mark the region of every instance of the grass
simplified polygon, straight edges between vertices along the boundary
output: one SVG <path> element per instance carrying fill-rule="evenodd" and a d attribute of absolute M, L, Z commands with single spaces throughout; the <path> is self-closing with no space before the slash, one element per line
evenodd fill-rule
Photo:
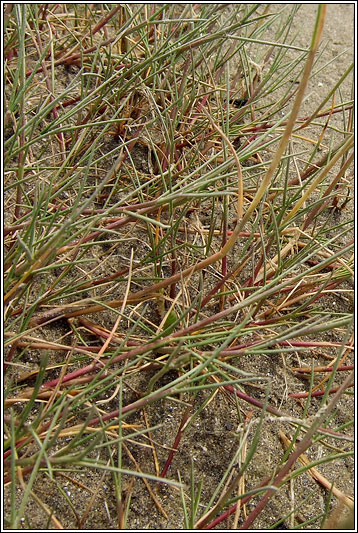
<path fill-rule="evenodd" d="M 320 43 L 326 7 L 319 7 L 311 41 L 305 49 L 296 45 L 290 29 L 299 5 L 271 10 L 268 5 L 95 4 L 9 4 L 4 11 L 5 40 L 4 201 L 6 209 L 4 235 L 5 401 L 4 434 L 6 500 L 5 519 L 7 528 L 144 528 L 146 523 L 175 528 L 210 529 L 224 523 L 227 529 L 248 528 L 259 520 L 269 529 L 284 521 L 292 530 L 337 520 L 331 513 L 333 501 L 352 509 L 352 500 L 335 486 L 335 480 L 315 472 L 326 464 L 335 471 L 352 453 L 352 315 L 349 297 L 353 274 L 353 222 L 349 216 L 353 157 L 353 100 L 342 96 L 353 67 L 330 86 L 310 115 L 301 115 L 310 81 L 318 79 L 322 68 Z M 205 436 L 205 421 L 218 420 L 222 449 Z M 272 426 L 275 434 L 268 448 L 274 455 L 273 464 L 265 461 L 265 431 Z M 207 453 L 220 459 L 206 477 Z M 138 497 L 149 521 L 136 521 Z M 271 498 L 277 505 L 274 520 L 268 518 L 267 503 Z M 228 416 L 233 420 L 229 442 L 223 426 Z M 312 475 L 311 493 L 297 487 Z M 273 376 L 266 368 L 267 361 L 277 361 Z M 284 500 L 281 513 L 275 494 Z"/>

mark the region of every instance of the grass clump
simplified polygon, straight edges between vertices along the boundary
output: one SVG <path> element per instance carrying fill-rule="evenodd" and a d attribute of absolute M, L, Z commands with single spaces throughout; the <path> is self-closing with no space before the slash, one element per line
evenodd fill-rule
<path fill-rule="evenodd" d="M 273 528 L 285 520 L 293 528 L 326 523 L 334 499 L 349 510 L 353 502 L 328 475 L 351 457 L 352 314 L 349 301 L 353 272 L 352 222 L 349 213 L 353 151 L 352 100 L 343 98 L 343 87 L 352 70 L 350 66 L 308 115 L 302 114 L 309 83 L 320 75 L 320 45 L 326 7 L 320 5 L 308 48 L 297 47 L 290 31 L 299 5 L 271 10 L 269 5 L 93 4 L 9 4 L 5 11 L 5 255 L 4 260 L 5 370 L 5 443 L 6 523 L 9 528 L 212 528 L 224 522 L 229 530 L 261 523 Z M 270 523 L 266 506 L 269 498 L 276 511 Z M 309 479 L 310 493 L 298 489 Z M 327 464 L 327 477 L 318 471 Z M 138 500 L 144 515 L 138 516 Z"/>

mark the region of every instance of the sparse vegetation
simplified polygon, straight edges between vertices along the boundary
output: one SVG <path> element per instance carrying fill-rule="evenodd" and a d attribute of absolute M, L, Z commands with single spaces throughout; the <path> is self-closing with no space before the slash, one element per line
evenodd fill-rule
<path fill-rule="evenodd" d="M 332 508 L 351 509 L 354 501 L 329 477 L 329 469 L 345 462 L 352 469 L 353 355 L 353 223 L 350 214 L 353 174 L 353 98 L 347 100 L 342 89 L 352 77 L 352 66 L 331 84 L 314 110 L 304 114 L 308 82 L 320 75 L 320 43 L 326 8 L 319 5 L 311 42 L 305 49 L 296 45 L 290 29 L 299 5 L 232 4 L 5 4 L 4 232 L 5 404 L 5 519 L 7 528 L 124 529 L 128 528 L 247 529 L 264 519 L 267 528 L 287 527 L 301 529 L 337 523 Z M 267 508 L 279 493 L 283 506 Z M 267 431 L 273 440 L 266 446 Z"/>

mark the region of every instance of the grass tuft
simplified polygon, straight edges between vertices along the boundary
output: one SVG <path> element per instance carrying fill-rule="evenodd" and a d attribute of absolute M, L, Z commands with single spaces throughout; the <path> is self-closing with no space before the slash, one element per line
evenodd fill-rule
<path fill-rule="evenodd" d="M 352 66 L 348 66 L 310 107 L 307 95 L 322 73 L 333 70 L 331 61 L 323 62 L 322 38 L 327 6 L 318 6 L 310 44 L 299 46 L 293 29 L 300 5 L 238 4 L 13 4 L 5 7 L 4 231 L 5 407 L 4 423 L 5 519 L 7 528 L 117 529 L 154 527 L 198 529 L 259 527 L 264 529 L 321 527 L 334 521 L 333 502 L 351 510 L 352 500 L 336 477 L 343 467 L 351 477 L 353 344 L 352 297 L 354 258 L 353 222 L 351 214 L 354 150 Z"/>

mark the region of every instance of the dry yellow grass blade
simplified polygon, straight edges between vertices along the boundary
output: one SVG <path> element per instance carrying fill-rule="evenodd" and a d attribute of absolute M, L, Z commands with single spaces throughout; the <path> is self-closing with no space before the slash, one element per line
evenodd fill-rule
<path fill-rule="evenodd" d="M 350 509 L 354 510 L 354 499 L 346 495 L 337 488 L 325 477 L 314 467 L 310 467 L 308 471 L 312 478 L 329 491 L 332 491 L 332 494 L 343 504 Z M 284 447 L 286 451 L 291 443 L 289 438 L 279 429 L 279 435 Z M 304 454 L 300 454 L 299 461 L 304 465 L 309 465 L 311 462 L 309 458 Z"/>

